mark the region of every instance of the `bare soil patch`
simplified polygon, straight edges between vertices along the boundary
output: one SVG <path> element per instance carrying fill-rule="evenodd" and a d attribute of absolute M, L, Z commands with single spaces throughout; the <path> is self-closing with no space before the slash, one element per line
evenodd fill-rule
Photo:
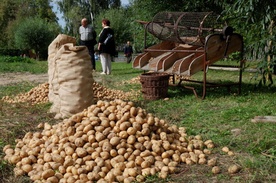
<path fill-rule="evenodd" d="M 28 82 L 43 83 L 48 81 L 48 74 L 40 74 L 22 73 L 1 73 L 0 76 L 0 87 L 1 85 L 5 85 L 12 84 L 22 82 Z"/>

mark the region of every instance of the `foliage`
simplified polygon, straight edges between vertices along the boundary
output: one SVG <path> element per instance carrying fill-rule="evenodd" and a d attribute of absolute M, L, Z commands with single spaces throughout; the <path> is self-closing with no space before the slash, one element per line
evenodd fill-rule
<path fill-rule="evenodd" d="M 7 49 L 3 48 L 5 49 L 0 49 L 0 55 L 13 56 L 19 56 L 21 53 L 22 52 L 18 49 Z"/>
<path fill-rule="evenodd" d="M 2 34 L 0 38 L 0 46 L 3 47 L 11 48 L 15 48 L 14 41 L 14 32 L 17 28 L 18 25 L 25 19 L 29 17 L 39 17 L 44 20 L 48 22 L 53 22 L 57 23 L 57 18 L 55 14 L 52 10 L 50 4 L 51 0 L 43 0 L 45 1 L 37 0 L 1 0 L 0 7 L 0 30 Z"/>
<path fill-rule="evenodd" d="M 50 44 L 57 34 L 55 30 L 56 25 L 54 24 L 48 23 L 42 19 L 36 17 L 34 18 L 28 18 L 22 21 L 18 26 L 16 31 L 15 32 L 15 42 L 17 47 L 22 50 L 29 50 L 34 49 L 34 50 L 37 55 L 37 56 L 41 56 L 45 55 L 45 51 L 47 53 L 49 43 Z"/>
<path fill-rule="evenodd" d="M 118 46 L 120 47 L 123 45 L 120 43 L 126 43 L 127 39 L 128 40 L 132 41 L 132 35 L 130 31 L 129 32 L 131 21 L 130 23 L 131 19 L 125 18 L 128 17 L 127 11 L 124 9 L 111 9 L 109 10 L 103 11 L 99 14 L 95 20 L 96 27 L 96 31 L 98 34 L 100 33 L 102 29 L 101 24 L 102 19 L 105 18 L 109 19 L 110 20 L 112 29 L 114 29 L 115 39 L 117 49 L 121 50 Z"/>
<path fill-rule="evenodd" d="M 239 33 L 244 36 L 245 46 L 245 58 L 249 60 L 261 60 L 259 67 L 262 72 L 262 78 L 260 83 L 266 84 L 269 81 L 272 85 L 271 74 L 275 68 L 276 60 L 276 48 L 275 44 L 276 40 L 275 34 L 276 34 L 275 22 L 276 16 L 276 1 L 258 0 L 239 0 L 232 3 L 225 4 L 225 10 L 223 14 L 228 22 L 232 24 Z"/>
<path fill-rule="evenodd" d="M 16 4 L 14 0 L 2 0 L 0 6 L 0 30 L 1 34 L 0 41 L 0 45 L 1 47 L 5 47 L 7 45 L 5 45 L 8 40 L 7 39 L 7 34 L 6 29 L 10 22 L 11 21 L 15 19 L 15 11 L 17 8 Z"/>
<path fill-rule="evenodd" d="M 34 60 L 30 58 L 26 58 L 17 56 L 10 57 L 12 56 L 1 56 L 0 59 L 0 63 L 3 62 L 11 63 L 12 62 L 20 62 L 29 63 L 33 63 L 34 61 Z"/>
<path fill-rule="evenodd" d="M 16 13 L 17 19 L 25 18 L 30 17 L 38 17 L 48 22 L 57 22 L 57 18 L 55 14 L 52 10 L 52 7 L 50 6 L 50 2 L 52 2 L 52 0 L 27 0 L 21 1 L 23 0 L 18 0 L 17 3 L 18 9 Z"/>
<path fill-rule="evenodd" d="M 59 7 L 60 12 L 62 12 L 66 24 L 64 30 L 65 33 L 71 35 L 75 37 L 78 37 L 78 27 L 80 26 L 80 22 L 82 18 L 86 17 L 94 26 L 94 21 L 100 13 L 101 12 L 106 10 L 116 8 L 114 9 L 120 8 L 121 4 L 120 0 L 58 0 L 57 3 Z"/>

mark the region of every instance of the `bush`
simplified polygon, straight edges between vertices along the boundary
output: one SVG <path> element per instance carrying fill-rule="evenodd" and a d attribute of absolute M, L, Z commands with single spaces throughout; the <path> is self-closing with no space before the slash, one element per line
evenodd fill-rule
<path fill-rule="evenodd" d="M 0 49 L 0 55 L 7 56 L 20 56 L 21 52 L 19 49 Z"/>
<path fill-rule="evenodd" d="M 15 33 L 15 43 L 18 48 L 24 50 L 34 50 L 36 55 L 37 55 L 37 58 L 42 58 L 39 56 L 45 56 L 45 52 L 47 53 L 48 46 L 55 37 L 57 33 L 54 27 L 56 25 L 47 22 L 40 18 L 28 18 L 23 21 L 19 24 L 17 29 Z"/>
<path fill-rule="evenodd" d="M 30 63 L 34 62 L 34 60 L 30 58 L 27 58 L 26 56 L 26 58 L 18 56 L 0 56 L 0 63 L 3 62 L 9 63 L 16 62 L 26 63 Z"/>

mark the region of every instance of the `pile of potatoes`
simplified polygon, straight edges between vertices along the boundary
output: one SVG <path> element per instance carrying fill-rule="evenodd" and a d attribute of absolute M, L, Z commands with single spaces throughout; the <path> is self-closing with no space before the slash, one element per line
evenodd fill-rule
<path fill-rule="evenodd" d="M 124 92 L 119 90 L 111 89 L 107 88 L 100 84 L 96 82 L 94 82 L 93 85 L 93 89 L 94 97 L 96 101 L 99 100 L 112 100 L 116 99 L 127 100 L 132 100 L 138 97 L 139 96 L 139 92 L 132 90 L 128 92 Z"/>
<path fill-rule="evenodd" d="M 22 93 L 14 97 L 6 96 L 5 95 L 2 99 L 3 101 L 9 103 L 21 103 L 26 102 L 32 104 L 32 105 L 41 103 L 45 103 L 49 101 L 48 99 L 49 87 L 49 83 L 43 83 L 45 84 L 41 84 L 36 87 L 32 88 L 29 92 L 25 93 Z M 93 86 L 93 91 L 95 100 L 112 100 L 116 99 L 129 100 L 137 98 L 139 94 L 140 93 L 136 91 L 124 92 L 119 90 L 109 89 L 94 81 Z"/>
<path fill-rule="evenodd" d="M 44 84 L 40 84 L 36 87 L 32 88 L 29 92 L 25 93 L 21 93 L 14 97 L 5 96 L 1 99 L 4 101 L 8 103 L 16 103 L 25 102 L 33 104 L 45 103 L 48 102 L 49 84 L 47 83 L 42 83 Z"/>
<path fill-rule="evenodd" d="M 194 164 L 207 164 L 208 160 L 208 156 L 214 146 L 212 140 L 203 141 L 200 135 L 192 136 L 187 136 L 184 126 L 179 128 L 175 125 L 170 125 L 164 120 L 154 116 L 152 113 L 147 113 L 144 109 L 135 106 L 133 102 L 128 102 L 118 99 L 110 101 L 99 100 L 96 104 L 91 106 L 79 113 L 55 125 L 43 124 L 39 125 L 40 131 L 36 132 L 28 132 L 23 139 L 17 139 L 15 147 L 7 145 L 2 149 L 5 154 L 4 159 L 10 163 L 15 165 L 14 172 L 17 176 L 27 174 L 35 183 L 50 182 L 54 183 L 58 182 L 63 183 L 122 182 L 126 183 L 136 181 L 143 182 L 147 176 L 153 175 L 157 175 L 161 178 L 166 178 L 169 174 L 176 173 L 179 169 L 179 163 Z"/>

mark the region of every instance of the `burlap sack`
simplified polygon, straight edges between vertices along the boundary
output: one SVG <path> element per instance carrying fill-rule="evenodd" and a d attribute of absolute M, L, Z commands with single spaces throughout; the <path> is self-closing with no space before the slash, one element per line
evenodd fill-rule
<path fill-rule="evenodd" d="M 48 98 L 49 100 L 52 104 L 50 111 L 50 112 L 54 112 L 59 111 L 60 106 L 58 106 L 56 105 L 60 103 L 56 101 L 59 100 L 58 91 L 59 85 L 57 79 L 55 62 L 56 60 L 55 55 L 56 57 L 56 54 L 61 47 L 63 45 L 67 43 L 74 43 L 72 44 L 76 45 L 76 39 L 73 37 L 63 34 L 59 34 L 52 42 L 48 47 L 48 73 L 49 91 Z"/>
<path fill-rule="evenodd" d="M 56 69 L 58 78 L 58 82 L 59 86 L 58 89 L 60 110 L 57 113 L 57 117 L 65 118 L 77 113 L 88 107 L 93 104 L 93 84 L 92 67 L 88 50 L 85 46 L 75 46 L 69 43 L 63 45 L 59 50 L 56 55 Z"/>
<path fill-rule="evenodd" d="M 65 41 L 59 36 L 56 40 L 63 40 L 55 45 L 57 46 L 50 45 L 48 52 L 52 54 L 48 56 L 48 62 L 50 57 L 50 62 L 48 63 L 49 87 L 49 99 L 52 104 L 50 112 L 56 113 L 55 118 L 66 118 L 81 111 L 89 106 L 93 104 L 93 83 L 92 68 L 89 54 L 88 49 L 84 46 L 75 46 L 75 43 L 73 39 L 68 39 L 74 43 L 69 43 L 65 44 Z M 56 50 L 55 55 L 53 49 L 55 48 Z M 60 35 L 64 38 L 67 36 Z M 58 44 L 62 42 L 63 44 Z"/>

